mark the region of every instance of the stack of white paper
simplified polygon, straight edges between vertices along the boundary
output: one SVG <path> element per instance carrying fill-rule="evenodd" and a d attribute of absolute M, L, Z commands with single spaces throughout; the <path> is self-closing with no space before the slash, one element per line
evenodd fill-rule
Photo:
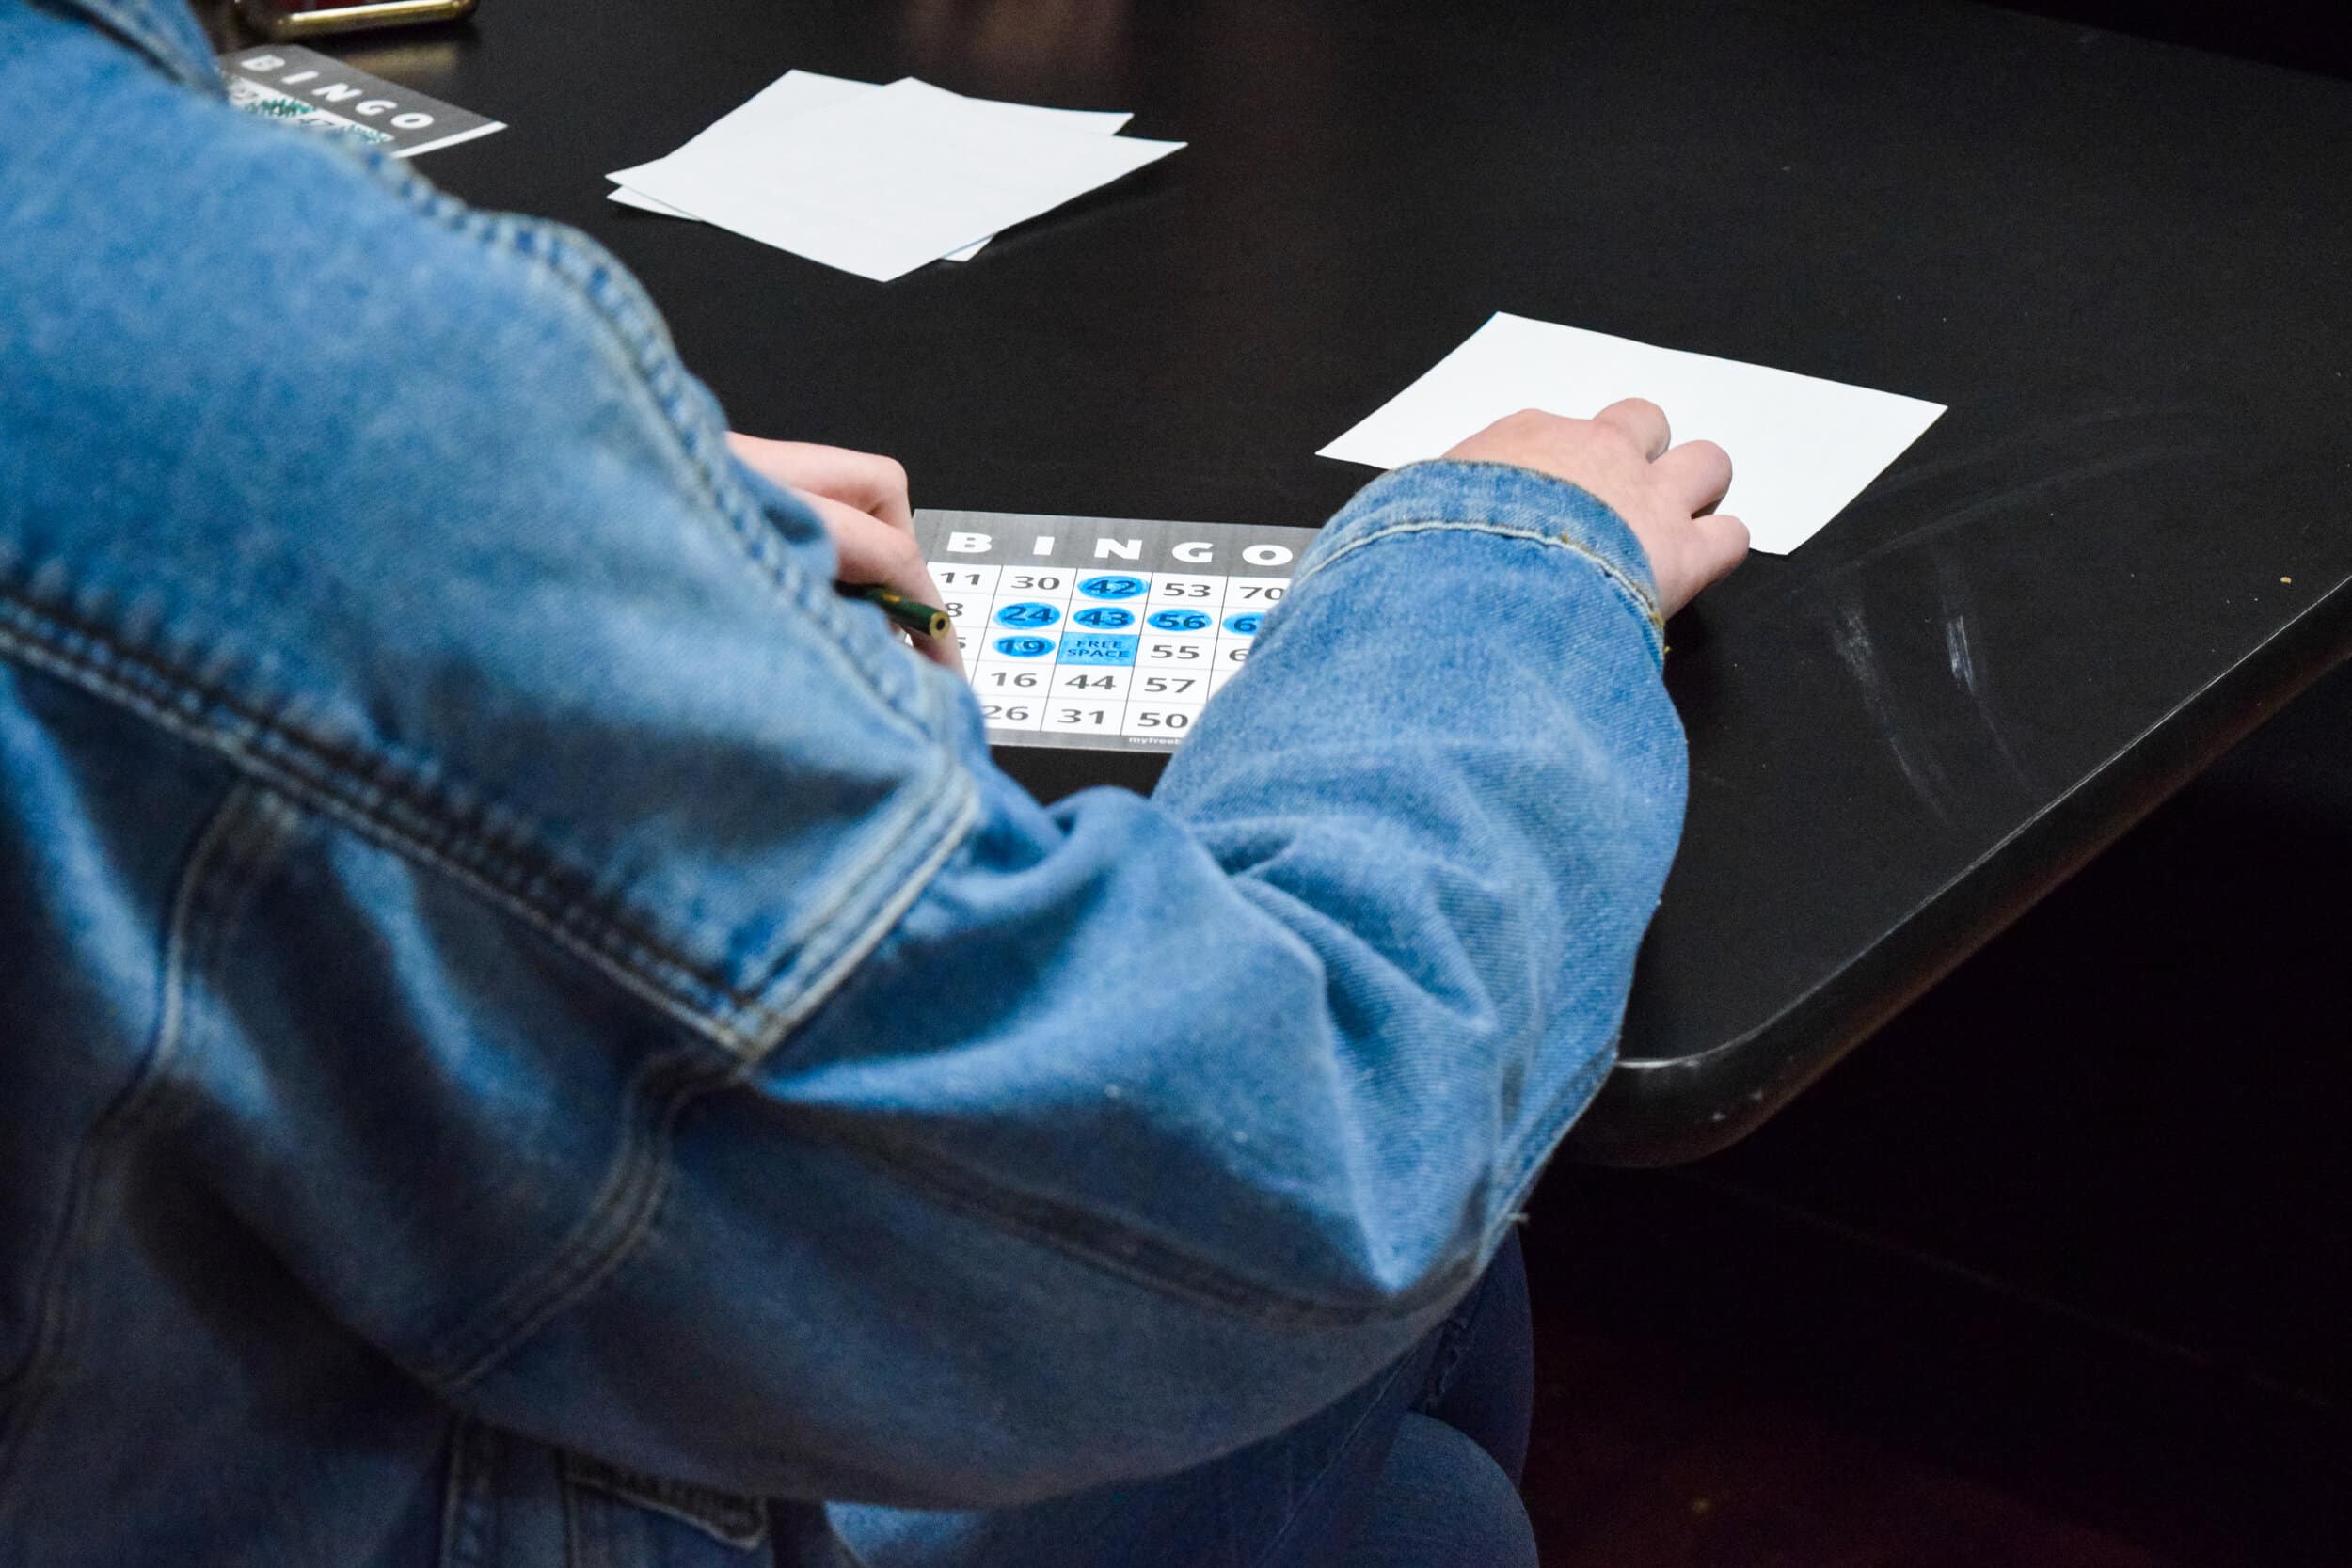
<path fill-rule="evenodd" d="M 883 86 L 794 71 L 662 159 L 613 173 L 613 200 L 707 222 L 858 275 L 885 281 L 940 258 L 965 260 L 997 231 L 1050 210 L 1176 150 L 1184 144 L 1119 136 L 1128 115 L 1051 109 L 963 97 L 910 78 Z"/>
<path fill-rule="evenodd" d="M 1789 552 L 1834 518 L 1946 410 L 1940 404 L 1761 366 L 1651 345 L 1583 329 L 1499 313 L 1435 368 L 1317 454 L 1388 468 L 1435 457 L 1495 420 L 1525 407 L 1584 419 L 1623 397 L 1645 397 L 1667 411 L 1676 441 L 1705 437 L 1725 448 L 1736 475 L 1723 510 L 1747 524 L 1756 551 Z"/>

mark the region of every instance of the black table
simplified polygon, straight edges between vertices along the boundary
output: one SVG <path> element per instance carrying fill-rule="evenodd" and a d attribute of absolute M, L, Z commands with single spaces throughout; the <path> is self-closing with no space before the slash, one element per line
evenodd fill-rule
<path fill-rule="evenodd" d="M 1318 522 L 1368 476 L 1311 454 L 1502 309 L 1934 399 L 1952 411 L 1833 527 L 1788 559 L 1759 558 L 1672 627 L 1669 681 L 1692 736 L 1690 826 L 1637 976 L 1619 1069 L 1575 1139 L 1587 1158 L 1643 1164 L 1695 1157 L 1745 1132 L 2351 647 L 2352 87 L 1979 7 L 1860 0 L 1480 6 L 1453 0 L 907 0 L 907 4 L 488 0 L 470 27 L 328 44 L 355 64 L 512 122 L 507 133 L 428 157 L 425 170 L 463 198 L 579 224 L 636 269 L 739 427 L 894 452 L 915 475 L 918 504 L 1250 522 Z M 609 204 L 602 172 L 660 154 L 792 66 L 879 80 L 910 73 L 984 96 L 1137 111 L 1135 133 L 1191 141 L 1173 160 L 1002 239 L 979 257 L 878 286 L 705 229 Z M 1045 795 L 1101 781 L 1149 786 L 1151 764 L 1103 753 L 1006 750 L 1005 764 Z"/>

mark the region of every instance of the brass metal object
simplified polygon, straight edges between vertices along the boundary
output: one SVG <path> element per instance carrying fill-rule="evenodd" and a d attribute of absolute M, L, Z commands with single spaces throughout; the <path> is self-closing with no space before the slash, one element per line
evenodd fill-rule
<path fill-rule="evenodd" d="M 478 0 L 365 0 L 352 4 L 330 4 L 315 9 L 300 9 L 287 0 L 236 0 L 237 14 L 247 26 L 272 40 L 295 41 L 337 32 L 457 20 L 472 12 Z"/>

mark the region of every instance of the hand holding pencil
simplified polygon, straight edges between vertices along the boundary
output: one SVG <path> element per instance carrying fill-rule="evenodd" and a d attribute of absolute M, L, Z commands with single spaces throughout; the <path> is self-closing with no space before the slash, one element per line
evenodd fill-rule
<path fill-rule="evenodd" d="M 951 631 L 950 618 L 944 610 L 908 598 L 895 590 L 879 584 L 851 588 L 845 584 L 845 591 L 878 606 L 893 623 L 914 637 L 943 638 Z"/>
<path fill-rule="evenodd" d="M 824 524 L 836 550 L 836 575 L 844 592 L 876 604 L 901 628 L 923 657 L 961 673 L 961 659 L 945 612 L 934 608 L 942 596 L 930 576 L 914 532 L 906 473 L 894 459 L 835 447 L 769 440 L 730 432 L 729 446 L 739 459 L 764 477 L 799 493 Z"/>

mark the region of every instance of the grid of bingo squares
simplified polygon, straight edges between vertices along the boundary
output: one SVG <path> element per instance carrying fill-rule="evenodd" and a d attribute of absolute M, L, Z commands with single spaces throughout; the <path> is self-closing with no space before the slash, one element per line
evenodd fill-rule
<path fill-rule="evenodd" d="M 1263 616 L 1285 595 L 1295 562 L 1316 534 L 1311 529 L 925 510 L 914 522 L 994 743 L 1140 751 L 1166 750 L 1182 742 L 1206 704 L 1245 665 Z"/>

